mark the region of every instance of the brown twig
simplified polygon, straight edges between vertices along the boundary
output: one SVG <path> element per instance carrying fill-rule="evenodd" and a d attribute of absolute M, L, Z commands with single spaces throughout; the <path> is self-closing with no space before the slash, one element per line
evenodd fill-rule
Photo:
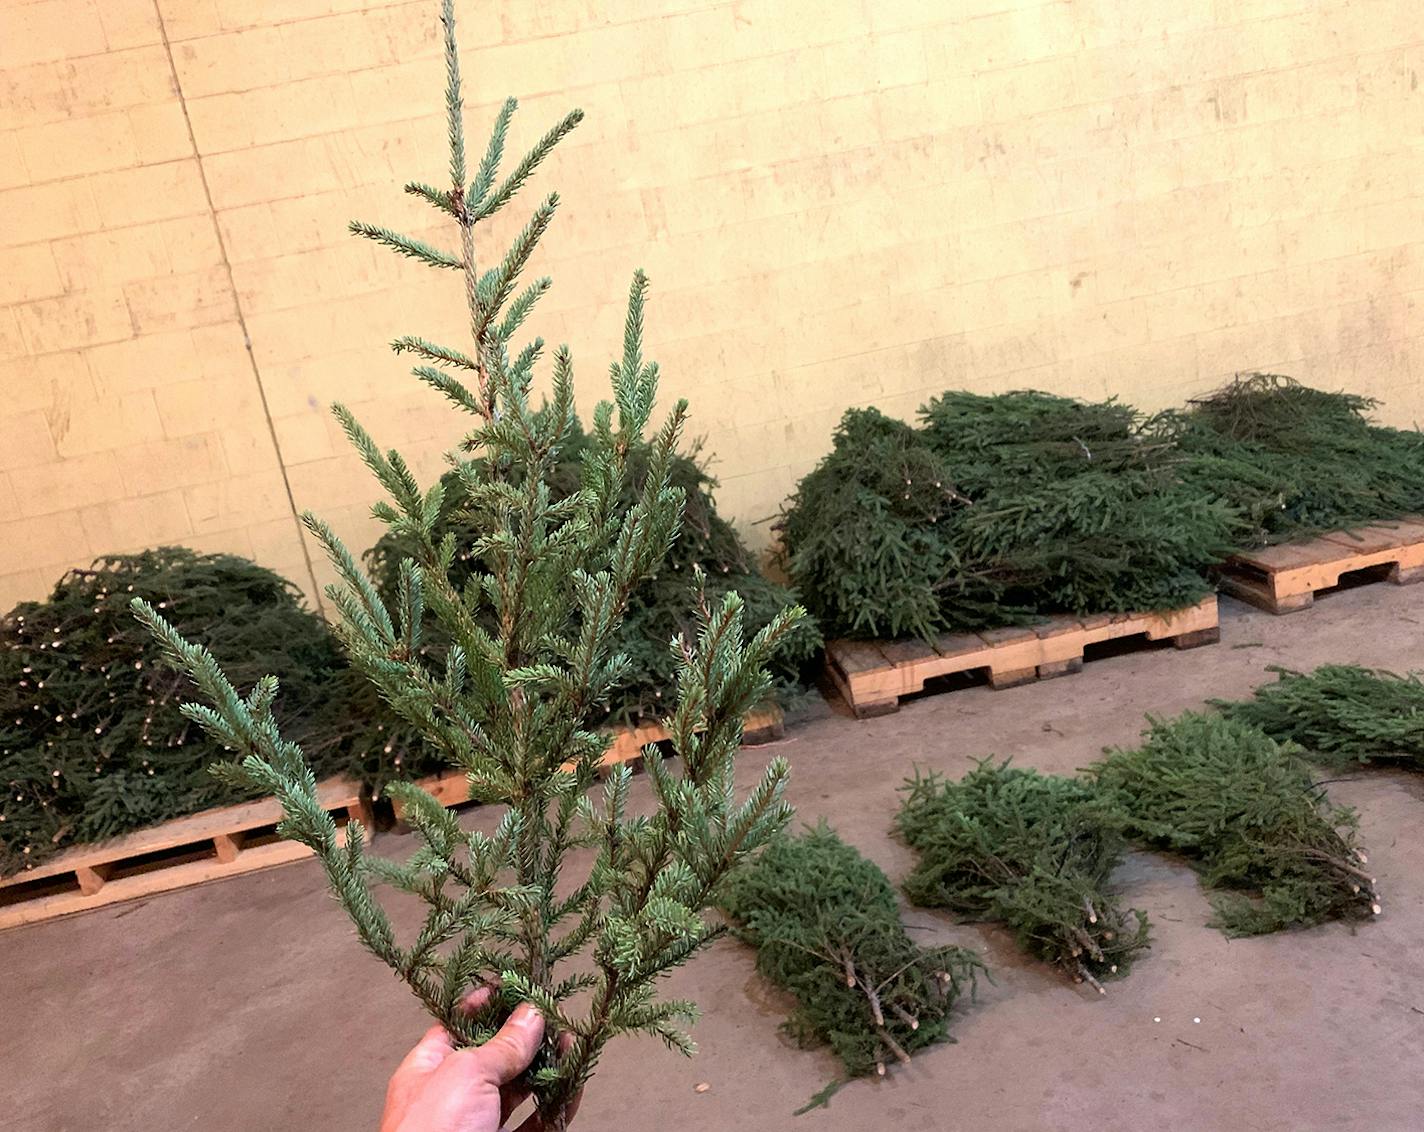
<path fill-rule="evenodd" d="M 881 1041 L 900 1062 L 907 1065 L 911 1062 L 910 1056 L 904 1049 L 889 1033 L 882 1025 L 877 1028 L 877 1033 Z"/>
<path fill-rule="evenodd" d="M 1098 980 L 1089 972 L 1085 966 L 1079 963 L 1078 970 L 1080 978 L 1096 989 L 1100 995 L 1106 995 L 1106 990 Z"/>
<path fill-rule="evenodd" d="M 919 1019 L 895 1003 L 891 1003 L 890 1008 L 893 1013 L 913 1031 L 917 1031 L 919 1027 Z"/>
<path fill-rule="evenodd" d="M 846 985 L 853 988 L 858 985 L 867 997 L 873 1018 L 876 1026 L 883 1028 L 885 1022 L 880 998 L 876 988 L 871 985 L 867 980 L 860 978 L 854 966 L 849 951 L 842 953 L 846 977 Z"/>

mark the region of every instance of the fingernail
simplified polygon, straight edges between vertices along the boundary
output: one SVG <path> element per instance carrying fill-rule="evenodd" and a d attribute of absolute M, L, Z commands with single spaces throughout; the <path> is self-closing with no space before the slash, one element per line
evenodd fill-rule
<path fill-rule="evenodd" d="M 542 1021 L 541 1014 L 530 1004 L 526 1002 L 518 1005 L 509 1017 L 509 1023 L 521 1028 L 530 1028 Z"/>

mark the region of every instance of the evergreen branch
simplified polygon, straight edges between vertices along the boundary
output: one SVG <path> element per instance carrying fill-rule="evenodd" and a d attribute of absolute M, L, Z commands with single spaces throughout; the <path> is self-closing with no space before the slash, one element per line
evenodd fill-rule
<path fill-rule="evenodd" d="M 386 228 L 353 220 L 348 227 L 352 234 L 380 243 L 407 257 L 419 260 L 431 266 L 448 269 L 460 269 L 464 267 L 463 261 L 420 240 L 402 235 Z"/>
<path fill-rule="evenodd" d="M 494 214 L 506 204 L 560 141 L 583 120 L 583 111 L 576 109 L 568 114 L 537 142 L 511 173 L 472 215 L 475 221 L 483 220 Z"/>
<path fill-rule="evenodd" d="M 1013 931 L 1021 947 L 1081 980 L 1086 969 L 1099 978 L 1126 974 L 1136 954 L 1148 946 L 1146 918 L 1136 910 L 1122 908 L 1109 882 L 1126 849 L 1117 822 L 1097 794 L 1081 781 L 1039 774 L 984 760 L 957 783 L 934 775 L 916 776 L 905 784 L 906 799 L 896 819 L 896 829 L 919 855 L 919 865 L 903 885 L 914 904 L 946 908 L 966 918 L 1000 921 Z"/>
<path fill-rule="evenodd" d="M 454 192 L 462 192 L 465 184 L 465 153 L 462 97 L 454 0 L 442 0 L 441 19 L 444 36 L 444 57 L 446 73 L 445 99 L 447 115 L 447 130 L 450 155 L 450 177 Z"/>
<path fill-rule="evenodd" d="M 423 496 L 397 452 L 382 454 L 373 439 L 349 410 L 341 403 L 333 403 L 332 411 L 352 444 L 357 450 L 363 461 L 381 485 L 399 506 L 403 514 L 417 521 L 422 513 Z"/>
<path fill-rule="evenodd" d="M 470 208 L 477 210 L 492 186 L 502 157 L 508 128 L 518 105 L 517 99 L 510 97 L 505 100 L 493 126 L 485 154 L 468 192 L 467 203 Z"/>
<path fill-rule="evenodd" d="M 391 349 L 396 353 L 411 352 L 436 363 L 472 371 L 477 370 L 478 366 L 472 359 L 459 350 L 430 342 L 417 336 L 402 336 L 391 342 Z"/>
<path fill-rule="evenodd" d="M 448 214 L 457 218 L 461 215 L 460 210 L 452 196 L 448 191 L 438 189 L 420 182 L 410 182 L 405 187 L 405 192 L 423 199 L 435 207 Z"/>
<path fill-rule="evenodd" d="M 515 239 L 500 266 L 489 273 L 481 282 L 478 293 L 479 313 L 475 325 L 477 337 L 482 337 L 506 303 L 520 274 L 552 219 L 559 203 L 558 193 L 552 193 L 538 207 L 527 224 Z"/>
<path fill-rule="evenodd" d="M 532 283 L 509 303 L 506 309 L 505 316 L 498 329 L 499 340 L 509 342 L 531 312 L 536 303 L 548 290 L 553 283 L 549 278 L 543 277 Z"/>
<path fill-rule="evenodd" d="M 401 644 L 406 657 L 416 657 L 420 647 L 423 628 L 424 606 L 422 575 L 419 566 L 408 559 L 402 563 L 399 593 L 399 616 Z"/>
<path fill-rule="evenodd" d="M 379 595 L 348 549 L 329 526 L 310 512 L 305 512 L 301 517 L 303 524 L 325 549 L 329 559 L 346 585 L 346 594 L 357 603 L 368 629 L 362 634 L 378 647 L 388 649 L 394 644 L 396 636 L 394 625 Z M 354 615 L 349 619 L 354 622 L 358 620 Z"/>
<path fill-rule="evenodd" d="M 638 381 L 643 372 L 642 357 L 642 340 L 644 325 L 644 308 L 649 284 L 644 272 L 639 268 L 634 274 L 630 290 L 624 330 L 624 351 L 619 373 L 619 382 L 630 384 Z"/>
<path fill-rule="evenodd" d="M 184 708 L 185 718 L 240 753 L 245 778 L 283 803 L 282 833 L 312 845 L 364 944 L 383 959 L 460 1045 L 487 1039 L 519 1000 L 534 1004 L 550 1023 L 546 1048 L 523 1082 L 535 1095 L 541 1127 L 563 1132 L 571 1104 L 610 1039 L 630 1029 L 651 1033 L 686 1053 L 693 1047 L 677 1023 L 693 1019 L 693 1004 L 659 999 L 657 980 L 719 934 L 702 916 L 727 874 L 785 824 L 786 763 L 777 759 L 741 802 L 732 775 L 744 713 L 770 687 L 764 664 L 801 615 L 760 616 L 761 631 L 745 641 L 742 601 L 720 596 L 678 665 L 672 727 L 686 766 L 681 778 L 649 763 L 659 798 L 655 814 L 628 814 L 628 770 L 611 775 L 599 808 L 588 797 L 607 740 L 595 732 L 601 705 L 631 669 L 623 626 L 635 590 L 666 561 L 681 533 L 689 498 L 706 499 L 706 476 L 675 484 L 679 441 L 687 407 L 678 401 L 661 427 L 651 431 L 659 371 L 642 357 L 646 277 L 634 275 L 620 363 L 614 366 L 613 402 L 597 407 L 590 436 L 578 430 L 569 353 L 557 350 L 550 403 L 531 406 L 531 375 L 544 347 L 539 337 L 517 352 L 510 343 L 550 284 L 544 279 L 515 290 L 558 205 L 557 194 L 541 203 L 500 262 L 478 271 L 474 226 L 503 208 L 582 116 L 577 110 L 562 119 L 496 184 L 515 102 L 506 102 L 467 190 L 461 86 L 453 0 L 441 2 L 451 181 L 448 191 L 411 181 L 406 190 L 455 217 L 459 228 L 459 257 L 376 225 L 353 223 L 352 231 L 434 267 L 461 270 L 472 341 L 463 351 L 404 335 L 392 347 L 422 359 L 414 374 L 480 420 L 463 443 L 478 456 L 456 460 L 444 480 L 423 490 L 400 452 L 383 450 L 344 406 L 333 412 L 388 498 L 371 509 L 403 547 L 391 584 L 377 588 L 329 526 L 307 514 L 302 521 L 327 552 L 341 580 L 328 590 L 351 665 L 406 726 L 467 776 L 472 794 L 506 810 L 491 836 L 463 831 L 453 814 L 415 786 L 392 784 L 420 845 L 403 863 L 367 857 L 362 827 L 352 822 L 341 845 L 300 747 L 282 738 L 272 715 L 277 683 L 265 678 L 244 701 L 206 651 L 196 650 L 148 610 L 150 628 L 197 682 L 209 702 Z M 425 917 L 403 948 L 369 886 L 386 882 L 425 906 Z M 457 1006 L 475 981 L 502 987 L 476 1018 L 461 1014 Z M 585 845 L 597 853 L 585 875 L 567 877 Z M 576 1018 L 570 1000 L 588 1007 Z"/>
<path fill-rule="evenodd" d="M 527 386 L 534 366 L 542 354 L 544 343 L 542 339 L 536 339 L 521 350 L 519 355 L 509 368 L 509 378 L 512 384 Z"/>
<path fill-rule="evenodd" d="M 449 374 L 429 366 L 417 366 L 412 369 L 413 374 L 439 391 L 460 408 L 475 415 L 481 415 L 483 408 L 480 402 L 465 385 Z"/>
<path fill-rule="evenodd" d="M 172 665 L 187 676 L 212 703 L 211 710 L 192 704 L 193 713 L 242 756 L 241 771 L 251 783 L 275 793 L 285 812 L 279 831 L 316 851 L 331 884 L 351 914 L 363 945 L 397 970 L 404 958 L 395 944 L 392 926 L 362 880 L 364 833 L 359 822 L 348 823 L 345 846 L 339 844 L 334 821 L 319 800 L 315 778 L 298 747 L 281 739 L 269 710 L 277 686 L 270 676 L 244 702 L 205 647 L 188 642 L 149 604 L 137 598 L 131 604 L 135 614 L 157 638 Z"/>

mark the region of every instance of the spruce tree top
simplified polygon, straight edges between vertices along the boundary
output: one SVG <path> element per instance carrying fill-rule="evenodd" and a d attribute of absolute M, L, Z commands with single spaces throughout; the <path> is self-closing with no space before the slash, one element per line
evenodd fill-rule
<path fill-rule="evenodd" d="M 657 432 L 645 437 L 658 389 L 657 368 L 642 356 L 645 277 L 633 276 L 621 358 L 611 366 L 612 399 L 597 406 L 577 492 L 555 499 L 547 480 L 574 425 L 571 355 L 563 346 L 554 353 L 551 400 L 531 405 L 532 373 L 545 348 L 539 338 L 516 350 L 513 339 L 550 282 L 518 283 L 557 209 L 557 195 L 544 198 L 502 259 L 481 270 L 475 228 L 504 208 L 582 115 L 576 110 L 555 124 L 503 179 L 498 172 L 515 103 L 506 101 L 472 178 L 467 169 L 453 0 L 443 4 L 450 189 L 412 182 L 405 189 L 453 219 L 460 242 L 449 252 L 378 226 L 353 223 L 353 231 L 435 268 L 457 272 L 467 299 L 470 343 L 464 350 L 406 335 L 393 347 L 418 359 L 414 372 L 474 419 L 453 466 L 467 497 L 468 546 L 434 532 L 444 499 L 441 482 L 423 491 L 398 452 L 383 452 L 346 409 L 333 411 L 389 497 L 372 511 L 414 551 L 401 565 L 396 600 L 389 609 L 342 542 L 320 519 L 304 517 L 341 576 L 327 592 L 341 619 L 337 631 L 355 666 L 446 760 L 467 771 L 473 795 L 508 808 L 492 835 L 467 831 L 439 803 L 411 783 L 390 786 L 423 844 L 406 863 L 371 857 L 358 822 L 341 835 L 316 800 L 316 782 L 298 746 L 284 738 L 271 710 L 277 682 L 265 677 L 244 699 L 204 649 L 186 642 L 147 604 L 135 607 L 209 701 L 183 711 L 241 756 L 241 775 L 277 795 L 287 814 L 280 830 L 314 849 L 365 945 L 389 965 L 460 1044 L 486 1041 L 518 1002 L 534 1003 L 547 1020 L 546 1047 L 529 1079 L 545 1128 L 560 1129 L 610 1036 L 640 1030 L 691 1052 L 679 1022 L 695 1015 L 694 1003 L 658 999 L 655 981 L 716 934 L 702 917 L 730 870 L 786 822 L 786 762 L 775 759 L 745 799 L 735 797 L 733 773 L 743 714 L 768 693 L 767 659 L 802 613 L 788 608 L 743 644 L 741 600 L 731 593 L 714 606 L 698 601 L 696 633 L 670 642 L 677 664 L 677 702 L 665 724 L 683 769 L 675 775 L 652 748 L 645 757 L 655 810 L 629 816 L 630 772 L 622 766 L 590 797 L 607 741 L 590 723 L 629 665 L 612 647 L 631 592 L 662 561 L 679 532 L 684 500 L 668 476 L 687 408 L 679 401 Z M 415 895 L 428 906 L 424 925 L 402 946 L 374 891 L 377 881 Z M 632 448 L 648 445 L 648 471 L 631 505 L 619 505 Z M 426 610 L 450 643 L 438 668 L 421 650 Z M 461 1010 L 468 991 L 479 984 L 498 990 L 478 1013 Z M 457 585 L 451 569 L 462 552 L 484 565 Z M 570 852 L 590 849 L 591 866 L 573 876 Z"/>

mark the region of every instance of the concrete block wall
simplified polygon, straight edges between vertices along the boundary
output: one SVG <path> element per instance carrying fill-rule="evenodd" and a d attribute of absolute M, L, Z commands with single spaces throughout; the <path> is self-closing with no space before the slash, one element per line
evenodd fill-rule
<path fill-rule="evenodd" d="M 250 357 L 223 244 L 174 73 L 160 15 L 150 0 L 3 0 L 0 17 L 0 607 L 43 594 L 63 570 L 103 554 L 172 542 L 254 556 L 311 587 L 310 574 Z"/>
<path fill-rule="evenodd" d="M 654 280 L 647 335 L 670 395 L 687 396 L 722 481 L 720 503 L 759 544 L 780 502 L 823 453 L 844 408 L 871 403 L 904 416 L 946 386 L 991 391 L 1029 386 L 1089 397 L 1114 393 L 1150 408 L 1179 402 L 1245 368 L 1269 368 L 1382 397 L 1387 420 L 1409 423 L 1424 409 L 1417 307 L 1424 282 L 1424 26 L 1410 0 L 687 0 L 477 2 L 460 4 L 469 132 L 478 141 L 506 93 L 522 99 L 509 147 L 515 152 L 574 104 L 589 115 L 529 191 L 559 190 L 565 202 L 534 268 L 556 281 L 531 325 L 549 341 L 572 344 L 589 408 L 617 345 L 628 278 L 641 265 Z M 385 347 L 400 332 L 458 342 L 461 294 L 449 279 L 352 239 L 345 222 L 365 218 L 441 241 L 450 234 L 399 187 L 411 178 L 439 183 L 444 163 L 436 0 L 0 0 L 0 605 L 40 593 L 60 570 L 98 553 L 172 540 L 252 554 L 314 590 L 329 575 L 298 533 L 292 507 L 318 509 L 358 549 L 373 540 L 372 486 L 325 409 L 340 398 L 429 478 L 463 426 Z"/>

